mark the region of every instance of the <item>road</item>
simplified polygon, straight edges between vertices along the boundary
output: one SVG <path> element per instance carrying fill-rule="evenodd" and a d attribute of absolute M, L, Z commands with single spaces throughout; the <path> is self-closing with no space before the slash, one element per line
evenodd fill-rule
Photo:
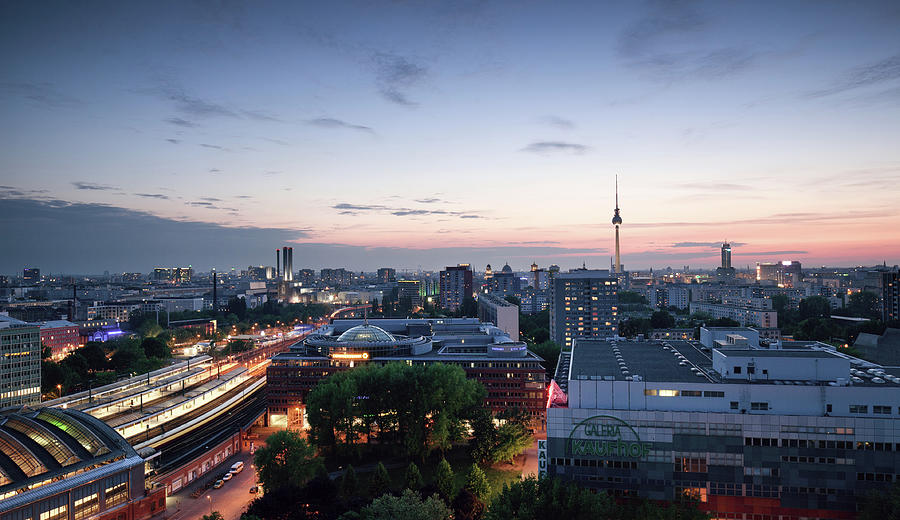
<path fill-rule="evenodd" d="M 238 520 L 248 505 L 257 495 L 249 493 L 249 489 L 256 484 L 256 473 L 252 465 L 252 456 L 245 451 L 230 459 L 215 474 L 224 473 L 234 462 L 243 461 L 245 465 L 244 470 L 229 481 L 220 489 L 208 489 L 198 498 L 191 498 L 190 493 L 197 487 L 192 485 L 167 498 L 167 518 L 178 520 L 197 520 L 213 511 L 219 511 L 223 516 L 225 520 Z"/>

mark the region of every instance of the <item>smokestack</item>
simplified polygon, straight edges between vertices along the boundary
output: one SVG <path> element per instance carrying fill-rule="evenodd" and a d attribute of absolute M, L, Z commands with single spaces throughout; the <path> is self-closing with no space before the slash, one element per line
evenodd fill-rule
<path fill-rule="evenodd" d="M 282 272 L 281 281 L 288 281 L 287 277 L 289 257 L 288 248 L 283 246 L 282 251 Z"/>
<path fill-rule="evenodd" d="M 213 271 L 213 312 L 217 312 L 218 308 L 217 303 L 217 274 L 214 268 Z"/>
<path fill-rule="evenodd" d="M 275 276 L 276 280 L 279 278 L 280 274 L 280 249 L 276 249 L 276 269 Z"/>
<path fill-rule="evenodd" d="M 289 262 L 290 268 L 288 272 L 288 280 L 291 281 L 293 280 L 293 249 L 291 246 L 289 249 Z"/>

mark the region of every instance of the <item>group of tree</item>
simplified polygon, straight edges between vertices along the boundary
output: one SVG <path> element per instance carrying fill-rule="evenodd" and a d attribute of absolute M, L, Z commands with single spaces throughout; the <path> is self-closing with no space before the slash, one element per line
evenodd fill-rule
<path fill-rule="evenodd" d="M 397 447 L 403 456 L 423 458 L 434 449 L 445 450 L 455 441 L 463 437 L 465 423 L 482 405 L 485 394 L 484 388 L 478 381 L 467 379 L 462 368 L 445 364 L 411 365 L 400 363 L 390 363 L 381 366 L 371 365 L 333 374 L 315 386 L 305 399 L 310 427 L 310 438 L 318 445 L 336 454 L 341 447 L 344 453 L 355 453 L 355 446 L 362 438 L 366 442 Z"/>
<path fill-rule="evenodd" d="M 739 322 L 729 318 L 719 318 L 715 319 L 707 313 L 699 312 L 693 314 L 682 319 L 678 319 L 666 310 L 655 310 L 648 318 L 632 317 L 619 321 L 619 335 L 626 337 L 634 337 L 641 334 L 648 336 L 655 330 L 673 328 L 688 328 L 695 329 L 694 336 L 699 338 L 699 327 L 703 326 L 716 327 L 736 327 L 740 326 Z"/>
<path fill-rule="evenodd" d="M 124 337 L 104 342 L 87 342 L 84 347 L 75 350 L 57 363 L 49 359 L 49 353 L 45 348 L 41 365 L 42 377 L 42 391 L 46 394 L 69 393 L 86 389 L 91 386 L 96 387 L 112 383 L 121 378 L 158 369 L 164 366 L 171 357 L 171 353 L 167 344 L 157 337 L 148 337 L 141 339 L 133 337 Z"/>
<path fill-rule="evenodd" d="M 488 410 L 480 409 L 470 423 L 474 434 L 469 446 L 473 459 L 482 463 L 496 464 L 502 462 L 513 462 L 514 457 L 522 453 L 534 441 L 529 429 L 530 418 L 521 409 L 509 409 L 497 415 L 498 426 Z"/>
<path fill-rule="evenodd" d="M 828 299 L 821 296 L 812 296 L 800 300 L 794 309 L 787 295 L 773 295 L 773 309 L 777 312 L 779 325 L 783 335 L 793 336 L 796 340 L 835 341 L 852 344 L 861 331 L 880 335 L 887 326 L 900 326 L 900 323 L 883 323 L 879 318 L 877 295 L 866 290 L 849 296 L 847 305 L 833 310 Z M 867 318 L 867 322 L 851 322 L 832 319 L 832 315 Z"/>
<path fill-rule="evenodd" d="M 549 310 L 545 310 L 532 314 L 520 314 L 519 321 L 520 337 L 532 345 L 540 344 L 551 340 L 549 331 L 550 323 Z"/>

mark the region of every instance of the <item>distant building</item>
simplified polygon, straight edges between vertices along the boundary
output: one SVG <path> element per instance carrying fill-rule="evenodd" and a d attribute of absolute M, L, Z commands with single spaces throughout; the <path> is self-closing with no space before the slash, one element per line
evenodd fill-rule
<path fill-rule="evenodd" d="M 422 283 L 418 280 L 400 280 L 397 282 L 398 292 L 397 300 L 401 307 L 406 307 L 413 310 L 423 307 L 422 292 Z"/>
<path fill-rule="evenodd" d="M 505 333 L 514 341 L 519 341 L 519 308 L 502 297 L 492 294 L 479 295 L 478 302 L 478 318 L 483 322 L 487 322 L 492 323 Z"/>
<path fill-rule="evenodd" d="M 549 290 L 538 290 L 531 286 L 528 286 L 520 291 L 520 312 L 523 314 L 533 314 L 538 313 L 549 308 Z"/>
<path fill-rule="evenodd" d="M 34 405 L 40 403 L 41 375 L 41 343 L 39 327 L 4 315 L 0 315 L 0 408 L 17 405 Z M 0 473 L 0 486 L 2 486 L 4 474 Z M 0 502 L 2 502 L 2 494 L 0 494 Z"/>
<path fill-rule="evenodd" d="M 181 283 L 188 283 L 192 280 L 193 270 L 191 266 L 188 267 L 154 268 L 153 275 L 153 281 L 158 282 Z"/>
<path fill-rule="evenodd" d="M 386 284 L 396 281 L 396 270 L 393 268 L 379 268 L 377 272 L 377 282 Z"/>
<path fill-rule="evenodd" d="M 891 272 L 882 272 L 882 299 L 883 305 L 882 318 L 884 322 L 895 320 L 900 320 L 900 273 L 895 271 Z"/>
<path fill-rule="evenodd" d="M 493 273 L 493 276 L 489 282 L 488 286 L 490 293 L 500 296 L 512 296 L 519 297 L 521 290 L 520 286 L 521 282 L 520 278 L 513 272 L 510 266 L 506 263 L 500 272 Z"/>
<path fill-rule="evenodd" d="M 716 269 L 716 275 L 719 280 L 723 281 L 727 281 L 735 278 L 736 272 L 732 265 L 732 249 L 731 244 L 727 242 L 722 244 L 721 251 L 721 266 Z"/>
<path fill-rule="evenodd" d="M 297 274 L 297 280 L 301 287 L 310 287 L 314 285 L 316 280 L 315 271 L 312 269 L 300 269 Z"/>
<path fill-rule="evenodd" d="M 143 273 L 129 273 L 125 272 L 127 273 L 122 273 L 122 282 L 139 282 L 143 281 L 144 277 Z"/>
<path fill-rule="evenodd" d="M 457 310 L 462 304 L 465 299 L 473 297 L 473 274 L 469 264 L 459 264 L 458 266 L 452 267 L 448 267 L 440 273 L 440 283 L 439 302 L 441 307 L 448 310 Z"/>
<path fill-rule="evenodd" d="M 771 281 L 782 287 L 796 287 L 803 278 L 801 263 L 797 261 L 786 260 L 781 262 L 773 263 L 757 263 L 757 281 Z"/>
<path fill-rule="evenodd" d="M 49 348 L 51 353 L 51 359 L 54 361 L 60 361 L 73 351 L 79 347 L 79 332 L 78 325 L 66 320 L 54 320 L 40 323 L 40 338 L 43 348 Z"/>
<path fill-rule="evenodd" d="M 574 339 L 579 337 L 592 338 L 602 338 L 616 335 L 618 319 L 618 278 L 607 270 L 590 270 L 583 269 L 557 274 L 551 282 L 550 307 L 550 331 L 551 339 L 565 347 L 571 346 Z"/>
<path fill-rule="evenodd" d="M 101 421 L 74 409 L 44 408 L 36 411 L 12 409 L 0 411 L 0 459 L 3 463 L 0 475 L 0 518 L 7 520 L 65 520 L 114 519 L 143 520 L 165 513 L 166 488 L 145 489 L 145 461 L 116 431 Z"/>
<path fill-rule="evenodd" d="M 860 351 L 865 358 L 880 364 L 894 366 L 900 365 L 900 329 L 892 328 L 887 328 L 883 335 L 879 335 L 867 333 L 860 333 L 852 347 Z"/>
<path fill-rule="evenodd" d="M 690 310 L 691 314 L 701 312 L 709 314 L 715 319 L 728 318 L 736 321 L 742 326 L 751 326 L 767 328 L 771 328 L 778 327 L 777 312 L 773 310 L 767 310 L 754 308 L 747 306 L 720 304 L 697 302 L 690 303 Z"/>
<path fill-rule="evenodd" d="M 327 287 L 350 287 L 352 280 L 352 272 L 347 270 L 344 268 L 323 268 L 320 272 L 320 279 Z"/>
<path fill-rule="evenodd" d="M 38 284 L 41 280 L 41 274 L 39 268 L 24 268 L 23 273 L 23 282 L 26 284 Z"/>
<path fill-rule="evenodd" d="M 275 273 L 275 268 L 271 266 L 248 266 L 247 274 L 248 273 L 249 280 L 258 281 L 274 280 L 276 278 Z"/>

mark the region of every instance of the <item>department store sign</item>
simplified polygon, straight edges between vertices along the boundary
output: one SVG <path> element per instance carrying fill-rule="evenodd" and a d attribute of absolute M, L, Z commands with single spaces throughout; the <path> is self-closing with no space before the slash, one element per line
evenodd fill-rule
<path fill-rule="evenodd" d="M 607 415 L 598 415 L 586 419 L 576 424 L 568 438 L 567 452 L 568 456 L 586 456 L 602 458 L 607 457 L 620 457 L 636 459 L 644 459 L 651 449 L 650 443 L 642 441 L 634 428 L 624 421 L 616 417 Z"/>

